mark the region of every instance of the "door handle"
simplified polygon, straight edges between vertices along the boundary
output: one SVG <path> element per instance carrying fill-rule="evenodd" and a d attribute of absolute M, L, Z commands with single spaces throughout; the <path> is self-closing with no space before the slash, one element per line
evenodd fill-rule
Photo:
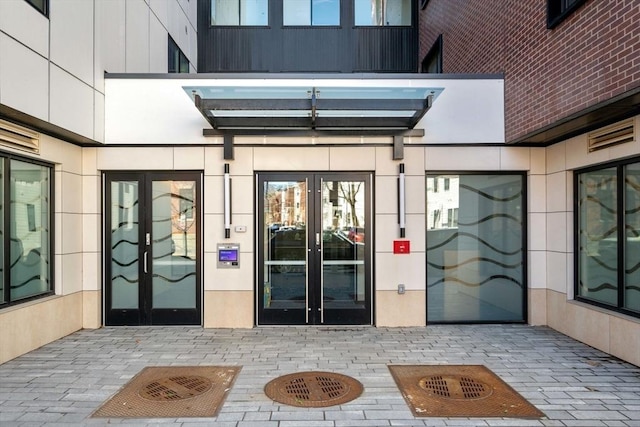
<path fill-rule="evenodd" d="M 148 252 L 146 250 L 143 255 L 143 265 L 144 273 L 148 273 L 147 264 L 147 256 Z"/>

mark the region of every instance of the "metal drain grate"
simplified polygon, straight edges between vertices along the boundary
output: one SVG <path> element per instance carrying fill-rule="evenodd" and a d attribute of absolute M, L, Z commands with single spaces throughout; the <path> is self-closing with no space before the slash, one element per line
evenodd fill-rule
<path fill-rule="evenodd" d="M 435 376 L 423 378 L 419 381 L 419 386 L 423 389 L 438 396 L 451 399 L 480 399 L 488 397 L 493 393 L 493 389 L 486 384 L 473 378 L 457 375 L 450 375 L 448 376 Z"/>
<path fill-rule="evenodd" d="M 334 373 L 311 371 L 291 374 L 279 377 L 269 382 L 265 387 L 265 394 L 273 400 L 280 403 L 302 407 L 323 407 L 336 405 L 348 402 L 358 397 L 363 391 L 362 383 L 348 376 Z"/>
<path fill-rule="evenodd" d="M 172 367 L 149 367 L 145 368 L 126 384 L 121 390 L 94 412 L 92 417 L 105 418 L 171 418 L 194 417 L 214 417 L 224 402 L 225 398 L 241 368 L 237 367 L 209 366 L 190 366 Z"/>
<path fill-rule="evenodd" d="M 496 417 L 539 418 L 545 415 L 527 401 L 508 385 L 486 367 L 479 365 L 388 365 L 389 369 L 405 400 L 416 417 Z"/>
<path fill-rule="evenodd" d="M 198 376 L 175 376 L 160 378 L 149 383 L 143 387 L 138 391 L 138 395 L 145 399 L 156 401 L 173 401 L 191 398 L 204 393 L 212 387 L 212 382 L 206 378 Z"/>

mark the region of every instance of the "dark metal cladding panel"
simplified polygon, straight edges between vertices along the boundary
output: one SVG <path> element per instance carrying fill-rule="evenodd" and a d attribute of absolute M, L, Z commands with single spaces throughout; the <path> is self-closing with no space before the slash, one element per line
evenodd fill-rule
<path fill-rule="evenodd" d="M 354 50 L 356 57 L 353 71 L 360 72 L 366 71 L 375 72 L 417 72 L 417 42 L 413 29 L 406 27 L 363 27 L 354 29 L 356 44 Z"/>

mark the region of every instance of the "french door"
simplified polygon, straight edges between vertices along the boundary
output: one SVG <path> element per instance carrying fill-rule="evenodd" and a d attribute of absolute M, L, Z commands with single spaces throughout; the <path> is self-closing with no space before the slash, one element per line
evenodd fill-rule
<path fill-rule="evenodd" d="M 363 173 L 261 173 L 256 176 L 258 213 L 257 218 L 258 241 L 257 274 L 257 324 L 321 325 L 372 325 L 371 253 L 372 232 L 371 221 L 371 175 Z"/>
<path fill-rule="evenodd" d="M 202 177 L 200 173 L 188 172 L 109 172 L 104 175 L 105 201 L 104 205 L 105 279 L 105 325 L 201 325 L 201 185 Z"/>

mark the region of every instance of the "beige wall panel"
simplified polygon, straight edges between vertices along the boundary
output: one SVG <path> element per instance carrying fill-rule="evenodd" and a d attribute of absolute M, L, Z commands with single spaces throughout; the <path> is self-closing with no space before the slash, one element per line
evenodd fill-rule
<path fill-rule="evenodd" d="M 546 213 L 547 199 L 546 201 L 547 187 L 547 179 L 545 175 L 529 175 L 528 180 L 528 205 L 527 207 L 529 212 L 535 212 Z"/>
<path fill-rule="evenodd" d="M 376 305 L 375 324 L 379 327 L 399 327 L 422 326 L 426 325 L 426 298 L 425 291 L 408 291 L 404 294 L 399 294 L 394 291 L 382 291 L 378 290 L 376 293 Z"/>
<path fill-rule="evenodd" d="M 97 175 L 84 175 L 82 178 L 82 212 L 85 214 L 99 214 L 101 211 L 101 197 L 102 193 L 101 182 L 101 177 Z"/>
<path fill-rule="evenodd" d="M 530 167 L 529 172 L 533 175 L 546 175 L 546 149 L 543 147 L 540 148 L 530 148 L 531 152 L 530 153 Z"/>
<path fill-rule="evenodd" d="M 564 212 L 568 210 L 566 189 L 567 187 L 566 176 L 565 172 L 560 172 L 547 175 L 546 187 L 547 186 L 546 192 L 547 198 L 547 212 Z"/>
<path fill-rule="evenodd" d="M 205 147 L 174 147 L 174 162 L 173 169 L 178 170 L 204 170 L 205 166 Z"/>
<path fill-rule="evenodd" d="M 305 171 L 324 171 L 329 169 L 329 147 L 272 147 L 268 148 L 256 147 L 254 150 L 254 164 L 255 170 L 262 171 L 294 171 L 298 170 Z"/>
<path fill-rule="evenodd" d="M 425 238 L 426 236 L 424 224 L 424 215 L 412 214 L 406 216 L 406 237 L 401 239 L 399 232 L 399 227 L 396 214 L 386 214 L 382 215 L 376 215 L 375 228 L 375 249 L 377 253 L 384 252 L 393 252 L 393 240 L 410 240 L 410 248 L 412 252 L 425 252 Z"/>
<path fill-rule="evenodd" d="M 79 175 L 62 171 L 61 175 L 62 183 L 62 194 L 56 194 L 56 196 L 61 198 L 62 205 L 61 207 L 63 212 L 68 213 L 82 213 L 83 197 L 82 177 Z"/>
<path fill-rule="evenodd" d="M 500 147 L 500 170 L 513 171 L 529 171 L 531 168 L 531 149 L 527 147 Z"/>
<path fill-rule="evenodd" d="M 204 217 L 204 252 L 215 252 L 217 249 L 217 244 L 231 242 L 240 244 L 243 251 L 249 251 L 253 250 L 254 244 L 254 230 L 253 215 L 240 214 L 236 215 L 232 215 L 231 236 L 228 240 L 224 236 L 224 218 L 223 214 L 206 214 Z M 246 226 L 246 232 L 235 232 L 235 226 Z"/>
<path fill-rule="evenodd" d="M 254 281 L 253 254 L 250 252 L 241 252 L 240 257 L 241 268 L 217 268 L 217 253 L 207 253 L 204 254 L 204 287 L 205 291 L 244 291 L 253 290 L 254 286 Z"/>
<path fill-rule="evenodd" d="M 546 251 L 528 251 L 528 276 L 529 274 L 528 285 L 531 288 L 541 288 L 543 289 L 547 287 L 547 276 L 546 272 L 547 266 L 547 255 Z"/>
<path fill-rule="evenodd" d="M 40 134 L 40 155 L 34 158 L 54 163 L 59 163 L 55 166 L 56 172 L 58 170 L 78 175 L 82 174 L 83 159 L 82 156 L 82 148 L 78 146 L 57 139 L 44 134 Z"/>
<path fill-rule="evenodd" d="M 480 147 L 476 148 L 464 147 L 449 147 L 426 147 L 425 152 L 425 165 L 427 171 L 449 171 L 486 170 L 491 171 L 500 170 L 500 147 Z"/>
<path fill-rule="evenodd" d="M 397 215 L 397 199 L 398 195 L 397 186 L 397 176 L 376 176 L 375 181 L 375 204 L 374 211 L 376 215 L 383 214 L 390 214 Z"/>
<path fill-rule="evenodd" d="M 547 252 L 547 260 L 546 258 L 547 268 L 546 272 L 548 288 L 564 294 L 566 294 L 568 285 L 567 282 L 567 269 L 571 267 L 567 261 L 567 253 Z"/>
<path fill-rule="evenodd" d="M 383 175 L 398 176 L 399 172 L 399 164 L 404 162 L 405 168 L 405 175 L 411 175 L 424 176 L 425 172 L 425 157 L 424 153 L 425 149 L 422 147 L 412 147 L 404 145 L 404 159 L 400 160 L 393 160 L 393 148 L 385 146 L 383 147 L 376 147 L 376 175 Z"/>
<path fill-rule="evenodd" d="M 53 297 L 28 303 L 8 309 L 0 311 L 0 364 L 33 350 L 74 332 L 82 328 L 82 293 L 78 292 L 64 297 Z"/>
<path fill-rule="evenodd" d="M 546 215 L 546 238 L 547 250 L 554 252 L 567 252 L 567 244 L 566 235 L 568 234 L 566 229 L 568 212 L 554 212 Z M 542 229 L 538 232 L 542 233 Z"/>
<path fill-rule="evenodd" d="M 86 147 L 81 149 L 81 159 L 82 157 L 81 174 L 84 175 L 91 175 L 99 177 L 100 175 L 97 166 L 97 154 L 98 148 L 90 147 Z"/>
<path fill-rule="evenodd" d="M 626 318 L 611 316 L 610 321 L 610 353 L 615 356 L 634 364 L 640 367 L 640 321 L 637 319 Z"/>
<path fill-rule="evenodd" d="M 547 215 L 543 213 L 529 213 L 528 218 L 528 242 L 529 250 L 539 250 L 541 251 L 546 249 L 547 235 Z M 551 237 L 556 238 L 556 235 Z"/>
<path fill-rule="evenodd" d="M 207 214 L 223 214 L 224 212 L 223 176 L 218 176 L 204 175 L 204 182 L 204 213 Z"/>
<path fill-rule="evenodd" d="M 546 152 L 546 156 L 547 174 L 550 174 L 560 172 L 564 172 L 566 168 L 566 145 L 563 143 L 548 146 Z"/>
<path fill-rule="evenodd" d="M 253 164 L 253 147 L 234 146 L 234 160 L 224 160 L 224 151 L 222 146 L 205 147 L 204 156 L 204 165 L 205 175 L 224 175 L 224 163 L 230 163 L 230 173 L 235 176 L 242 175 L 253 176 L 254 171 Z"/>
<path fill-rule="evenodd" d="M 528 324 L 533 325 L 547 325 L 547 291 L 544 289 L 528 289 Z"/>
<path fill-rule="evenodd" d="M 61 254 L 81 253 L 83 249 L 83 215 L 81 214 L 61 213 L 62 221 L 62 228 L 56 229 L 59 236 L 61 236 L 62 243 Z"/>
<path fill-rule="evenodd" d="M 232 176 L 231 177 L 231 205 L 232 214 L 253 214 L 254 210 L 254 178 L 251 176 Z M 220 194 L 223 195 L 223 188 L 221 185 L 220 190 Z"/>
<path fill-rule="evenodd" d="M 425 257 L 424 253 L 419 253 L 413 252 L 409 254 L 375 253 L 375 259 L 376 270 L 375 273 L 375 282 L 377 290 L 392 290 L 397 291 L 398 284 L 404 284 L 406 290 L 424 290 L 426 285 L 424 261 Z"/>
<path fill-rule="evenodd" d="M 100 147 L 97 153 L 97 166 L 99 170 L 173 170 L 173 147 L 155 147 L 151 148 L 135 147 Z"/>
<path fill-rule="evenodd" d="M 82 274 L 82 287 L 83 291 L 97 291 L 101 289 L 102 285 L 101 260 L 99 252 L 86 252 L 82 254 L 83 269 Z"/>
<path fill-rule="evenodd" d="M 60 256 L 61 260 L 62 274 L 60 281 L 56 282 L 56 289 L 60 289 L 60 294 L 67 295 L 82 291 L 83 265 L 83 255 L 81 251 L 77 253 L 66 254 Z"/>
<path fill-rule="evenodd" d="M 405 206 L 407 214 L 420 214 L 424 215 L 426 199 L 426 179 L 424 175 L 418 176 L 405 176 L 405 187 L 406 201 Z M 386 203 L 393 204 L 395 209 L 397 209 L 397 201 L 386 196 L 385 201 Z"/>
<path fill-rule="evenodd" d="M 329 147 L 329 168 L 333 171 L 373 171 L 376 167 L 376 153 L 374 147 Z"/>
<path fill-rule="evenodd" d="M 254 325 L 254 311 L 253 290 L 245 291 L 206 291 L 204 297 L 204 320 L 203 324 L 205 328 L 252 328 Z"/>
<path fill-rule="evenodd" d="M 85 291 L 82 292 L 83 304 L 83 322 L 82 327 L 86 329 L 99 329 L 102 325 L 102 309 L 101 307 L 102 303 L 101 292 L 96 290 L 92 291 Z"/>

